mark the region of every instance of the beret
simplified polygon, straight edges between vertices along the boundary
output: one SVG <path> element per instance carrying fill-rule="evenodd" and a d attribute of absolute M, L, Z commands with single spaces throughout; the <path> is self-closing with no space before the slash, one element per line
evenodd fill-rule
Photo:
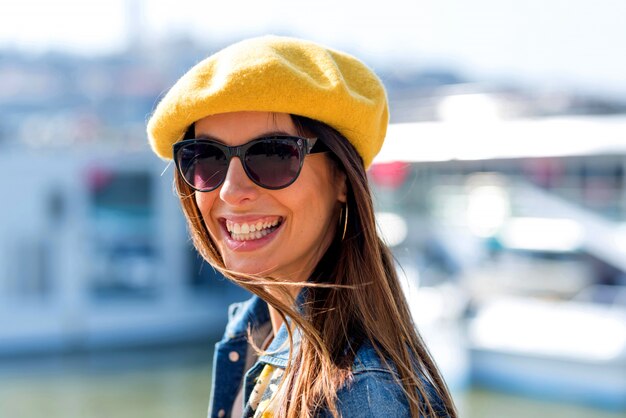
<path fill-rule="evenodd" d="M 159 102 L 148 122 L 147 131 L 150 144 L 156 154 L 165 159 L 172 159 L 172 145 L 183 138 L 186 131 L 193 123 L 209 115 L 239 111 L 264 111 L 300 115 L 323 122 L 337 130 L 350 141 L 362 158 L 366 169 L 381 148 L 386 132 L 389 116 L 387 98 L 383 84 L 373 71 L 353 56 L 312 42 L 294 38 L 274 36 L 265 36 L 249 39 L 233 44 L 201 61 L 180 78 Z"/>

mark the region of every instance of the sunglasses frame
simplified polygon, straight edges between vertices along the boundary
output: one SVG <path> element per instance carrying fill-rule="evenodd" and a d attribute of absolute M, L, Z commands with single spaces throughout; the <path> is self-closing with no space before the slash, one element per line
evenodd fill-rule
<path fill-rule="evenodd" d="M 226 173 L 215 187 L 200 189 L 196 187 L 188 181 L 180 165 L 178 154 L 183 149 L 188 146 L 196 144 L 208 144 L 214 146 L 224 153 L 228 162 L 227 169 L 230 167 L 230 162 L 233 157 L 238 157 L 248 178 L 257 185 L 265 189 L 274 190 L 278 190 L 288 187 L 296 181 L 301 171 L 306 155 L 326 151 L 325 147 L 321 146 L 314 150 L 315 144 L 323 144 L 316 138 L 309 138 L 297 136 L 285 135 L 270 135 L 256 138 L 244 144 L 237 146 L 228 146 L 215 140 L 198 138 L 187 139 L 177 142 L 173 146 L 173 152 L 174 162 L 178 172 L 186 183 L 194 190 L 200 192 L 208 192 L 216 190 L 222 185 L 226 178 Z M 274 140 L 293 142 L 300 155 L 298 169 L 294 177 L 289 183 L 276 187 L 269 187 L 259 182 L 253 178 L 245 161 L 246 152 L 257 143 Z"/>

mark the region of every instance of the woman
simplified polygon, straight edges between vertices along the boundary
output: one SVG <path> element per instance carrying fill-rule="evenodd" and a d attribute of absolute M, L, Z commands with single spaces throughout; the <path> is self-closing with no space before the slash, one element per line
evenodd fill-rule
<path fill-rule="evenodd" d="M 354 57 L 304 40 L 270 36 L 238 42 L 199 63 L 177 82 L 158 105 L 147 126 L 151 145 L 158 156 L 176 161 L 175 182 L 194 243 L 201 255 L 224 275 L 255 294 L 251 300 L 231 306 L 224 339 L 216 345 L 209 416 L 277 417 L 328 416 L 358 417 L 457 416 L 449 393 L 415 328 L 399 284 L 390 252 L 378 237 L 365 170 L 382 145 L 388 122 L 388 107 L 384 87 L 374 73 Z"/>

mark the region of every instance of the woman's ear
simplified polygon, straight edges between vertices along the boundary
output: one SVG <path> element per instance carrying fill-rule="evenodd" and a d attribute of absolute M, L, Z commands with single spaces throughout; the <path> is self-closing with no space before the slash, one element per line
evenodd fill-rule
<path fill-rule="evenodd" d="M 347 203 L 347 176 L 342 170 L 336 169 L 335 172 L 335 183 L 336 189 L 338 193 L 337 196 L 337 200 L 342 203 Z"/>

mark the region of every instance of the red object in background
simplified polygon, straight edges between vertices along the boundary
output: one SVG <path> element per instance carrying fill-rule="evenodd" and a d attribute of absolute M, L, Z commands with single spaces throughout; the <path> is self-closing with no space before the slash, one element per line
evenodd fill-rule
<path fill-rule="evenodd" d="M 110 170 L 100 167 L 96 166 L 92 166 L 87 169 L 87 174 L 86 178 L 89 189 L 92 193 L 96 193 L 100 191 L 106 187 L 110 184 L 114 177 L 114 173 Z"/>
<path fill-rule="evenodd" d="M 369 171 L 370 177 L 376 186 L 390 188 L 394 189 L 400 187 L 406 180 L 410 172 L 410 164 L 405 162 L 392 162 L 388 163 L 381 163 L 373 164 Z"/>
<path fill-rule="evenodd" d="M 522 166 L 525 174 L 533 183 L 542 187 L 547 188 L 558 187 L 563 178 L 564 167 L 562 161 L 556 158 L 543 157 L 545 158 L 535 158 L 523 160 Z"/>

